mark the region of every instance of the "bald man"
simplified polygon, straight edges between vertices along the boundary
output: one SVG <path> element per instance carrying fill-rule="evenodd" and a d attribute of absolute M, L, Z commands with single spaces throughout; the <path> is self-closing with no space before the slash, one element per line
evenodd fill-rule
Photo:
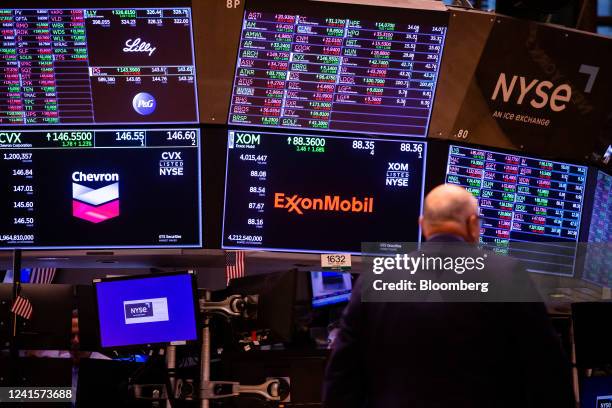
<path fill-rule="evenodd" d="M 362 302 L 360 278 L 355 286 L 351 300 L 343 314 L 326 371 L 323 393 L 325 408 L 569 408 L 575 407 L 572 387 L 570 366 L 550 323 L 544 305 L 540 303 L 414 302 L 384 303 Z M 455 185 L 442 185 L 433 189 L 426 197 L 420 223 L 426 241 L 435 243 L 436 251 L 454 251 L 457 243 L 478 243 L 480 228 L 477 201 L 468 191 Z M 516 280 L 517 275 L 526 274 L 517 262 L 510 258 L 489 254 L 488 262 L 493 265 L 496 281 Z M 474 244 L 472 251 L 479 251 Z"/>
<path fill-rule="evenodd" d="M 423 213 L 419 220 L 424 236 L 428 241 L 435 240 L 440 241 L 442 236 L 451 241 L 460 240 L 476 244 L 479 240 L 480 228 L 478 204 L 474 196 L 462 187 L 450 184 L 444 184 L 433 189 L 425 198 Z"/>

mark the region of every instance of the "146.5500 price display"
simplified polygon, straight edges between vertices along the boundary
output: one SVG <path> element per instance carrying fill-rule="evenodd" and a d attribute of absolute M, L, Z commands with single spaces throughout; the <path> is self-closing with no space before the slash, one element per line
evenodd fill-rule
<path fill-rule="evenodd" d="M 200 138 L 198 129 L 149 129 L 21 131 L 0 133 L 0 182 L 9 188 L 0 205 L 0 248 L 47 248 L 198 247 L 202 245 L 201 224 Z"/>

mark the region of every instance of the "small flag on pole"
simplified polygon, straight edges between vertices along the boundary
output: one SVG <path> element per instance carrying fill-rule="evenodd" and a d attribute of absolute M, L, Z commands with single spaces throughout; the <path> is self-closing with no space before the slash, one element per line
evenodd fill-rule
<path fill-rule="evenodd" d="M 245 251 L 225 251 L 226 267 L 226 276 L 227 284 L 232 279 L 243 277 L 245 276 L 244 257 Z"/>
<path fill-rule="evenodd" d="M 18 295 L 11 309 L 11 312 L 28 320 L 30 320 L 32 316 L 33 310 L 32 306 L 29 300 L 19 295 Z"/>
<path fill-rule="evenodd" d="M 56 272 L 56 268 L 33 268 L 31 272 L 30 279 L 30 283 L 37 284 L 48 284 L 52 283 L 55 277 Z"/>

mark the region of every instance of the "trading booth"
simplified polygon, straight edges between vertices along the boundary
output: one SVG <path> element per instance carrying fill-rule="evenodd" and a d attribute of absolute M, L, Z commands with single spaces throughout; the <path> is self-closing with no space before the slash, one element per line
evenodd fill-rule
<path fill-rule="evenodd" d="M 612 399 L 612 39 L 585 31 L 425 0 L 56 0 L 5 0 L 0 8 L 0 406 L 115 407 L 322 407 L 322 382 L 332 343 L 356 280 L 367 265 L 367 243 L 423 243 L 419 220 L 427 193 L 442 183 L 462 186 L 477 198 L 481 220 L 480 245 L 490 251 L 519 259 L 540 289 L 556 331 L 573 366 L 575 399 L 581 408 L 607 408 Z"/>

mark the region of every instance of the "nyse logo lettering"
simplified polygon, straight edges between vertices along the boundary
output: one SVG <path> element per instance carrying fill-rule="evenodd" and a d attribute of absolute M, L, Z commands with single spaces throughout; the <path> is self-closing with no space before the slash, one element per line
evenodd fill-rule
<path fill-rule="evenodd" d="M 313 198 L 307 197 L 302 197 L 296 194 L 290 196 L 283 193 L 274 193 L 274 208 L 281 209 L 286 209 L 288 213 L 294 213 L 298 215 L 304 215 L 305 211 L 341 212 L 350 213 L 374 213 L 374 197 L 369 197 L 362 198 L 353 197 L 345 199 L 337 195 L 326 195 L 322 197 L 317 197 Z"/>
<path fill-rule="evenodd" d="M 596 408 L 612 408 L 612 395 L 607 395 L 609 396 L 598 396 L 597 401 Z"/>
<path fill-rule="evenodd" d="M 125 301 L 123 302 L 124 310 L 125 324 L 136 324 L 169 321 L 168 302 L 168 298 L 154 298 L 152 299 L 144 299 Z"/>
<path fill-rule="evenodd" d="M 119 175 L 115 173 L 107 173 L 93 174 L 76 171 L 72 173 L 72 210 L 73 216 L 96 224 L 119 216 L 120 212 L 119 207 Z M 80 184 L 84 182 L 91 183 L 96 183 L 97 188 L 93 188 Z M 107 183 L 104 186 L 98 187 L 101 182 Z"/>
<path fill-rule="evenodd" d="M 133 109 L 139 114 L 144 116 L 149 115 L 155 111 L 156 107 L 156 101 L 154 97 L 150 94 L 145 92 L 142 92 L 135 95 L 132 102 Z"/>
<path fill-rule="evenodd" d="M 142 41 L 139 37 L 135 39 L 129 39 L 125 42 L 125 46 L 123 49 L 124 52 L 129 53 L 146 53 L 151 57 L 156 50 L 156 47 L 152 47 L 150 43 Z"/>
<path fill-rule="evenodd" d="M 146 302 L 142 303 L 137 303 L 125 305 L 125 314 L 127 318 L 133 318 L 149 316 L 153 316 L 153 308 L 151 302 Z"/>
<path fill-rule="evenodd" d="M 499 77 L 490 100 L 496 100 L 501 95 L 503 102 L 508 103 L 515 94 L 516 96 L 515 104 L 522 105 L 528 95 L 535 94 L 529 101 L 529 104 L 536 109 L 542 109 L 548 104 L 551 110 L 555 112 L 560 112 L 564 110 L 571 99 L 572 93 L 572 87 L 568 84 L 562 84 L 557 86 L 549 81 L 540 81 L 537 79 L 527 80 L 526 77 L 513 75 L 509 83 L 505 73 L 500 73 Z"/>
<path fill-rule="evenodd" d="M 159 167 L 161 176 L 184 176 L 184 162 L 182 158 L 182 152 L 172 152 L 166 151 L 162 152 Z"/>
<path fill-rule="evenodd" d="M 403 187 L 409 187 L 409 171 L 410 167 L 408 163 L 389 162 L 387 171 L 386 176 L 386 186 Z"/>

